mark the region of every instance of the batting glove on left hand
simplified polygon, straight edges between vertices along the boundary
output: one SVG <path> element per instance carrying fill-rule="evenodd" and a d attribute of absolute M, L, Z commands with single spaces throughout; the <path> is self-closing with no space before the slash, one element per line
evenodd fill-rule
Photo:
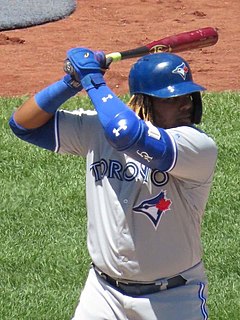
<path fill-rule="evenodd" d="M 106 61 L 105 54 L 101 51 L 93 51 L 89 49 L 85 48 L 72 48 L 67 53 L 67 57 L 64 68 L 65 72 L 71 75 L 76 82 L 81 82 L 82 86 L 87 90 L 91 89 L 93 87 L 98 87 L 103 84 L 105 84 L 103 77 L 103 75 L 106 70 Z"/>

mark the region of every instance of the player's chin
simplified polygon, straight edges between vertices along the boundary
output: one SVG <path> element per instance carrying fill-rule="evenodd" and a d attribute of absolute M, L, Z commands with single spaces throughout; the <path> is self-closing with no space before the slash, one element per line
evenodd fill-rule
<path fill-rule="evenodd" d="M 192 125 L 191 117 L 188 115 L 187 116 L 183 116 L 178 118 L 176 122 L 176 126 L 187 126 Z"/>

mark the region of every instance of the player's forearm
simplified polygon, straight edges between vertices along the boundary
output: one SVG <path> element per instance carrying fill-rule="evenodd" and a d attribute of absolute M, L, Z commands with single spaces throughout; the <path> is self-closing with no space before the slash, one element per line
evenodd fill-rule
<path fill-rule="evenodd" d="M 64 78 L 56 82 L 45 88 L 39 92 L 33 97 L 28 100 L 20 107 L 17 110 L 14 114 L 14 119 L 16 123 L 26 129 L 32 129 L 37 128 L 43 125 L 49 121 L 60 106 L 70 98 L 80 91 L 80 89 L 72 88 L 68 82 L 70 80 L 69 76 L 65 76 Z"/>
<path fill-rule="evenodd" d="M 41 109 L 38 105 L 35 100 L 35 97 L 32 97 L 28 100 L 21 106 L 16 110 L 13 116 L 16 123 L 22 127 L 28 129 L 38 128 L 39 127 L 43 125 L 50 120 L 53 116 L 53 114 L 45 111 Z"/>

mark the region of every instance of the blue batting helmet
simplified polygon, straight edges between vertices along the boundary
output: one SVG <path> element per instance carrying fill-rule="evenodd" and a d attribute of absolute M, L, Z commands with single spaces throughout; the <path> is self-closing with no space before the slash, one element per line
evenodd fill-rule
<path fill-rule="evenodd" d="M 139 93 L 162 98 L 168 98 L 205 90 L 205 88 L 193 82 L 190 66 L 186 61 L 176 54 L 166 53 L 158 53 L 145 56 L 139 59 L 131 68 L 129 76 L 129 83 L 130 95 Z"/>
<path fill-rule="evenodd" d="M 196 116 L 195 123 L 199 123 L 201 119 L 202 109 L 202 104 L 200 92 L 206 90 L 205 88 L 193 82 L 190 66 L 185 60 L 176 54 L 168 53 L 158 53 L 147 55 L 139 59 L 132 67 L 129 74 L 129 86 L 130 94 L 142 94 L 162 98 L 168 98 L 175 97 L 187 94 L 192 94 Z"/>

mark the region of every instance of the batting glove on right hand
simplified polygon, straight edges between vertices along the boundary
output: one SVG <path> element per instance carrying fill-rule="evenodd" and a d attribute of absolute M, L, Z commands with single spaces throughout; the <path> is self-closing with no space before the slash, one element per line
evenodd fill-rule
<path fill-rule="evenodd" d="M 89 49 L 85 48 L 72 48 L 67 53 L 67 57 L 64 68 L 65 72 L 71 75 L 76 82 L 81 82 L 82 86 L 87 90 L 91 89 L 93 87 L 98 87 L 103 84 L 105 84 L 103 77 L 103 75 L 106 70 L 106 61 L 105 54 L 101 51 L 93 51 Z"/>

